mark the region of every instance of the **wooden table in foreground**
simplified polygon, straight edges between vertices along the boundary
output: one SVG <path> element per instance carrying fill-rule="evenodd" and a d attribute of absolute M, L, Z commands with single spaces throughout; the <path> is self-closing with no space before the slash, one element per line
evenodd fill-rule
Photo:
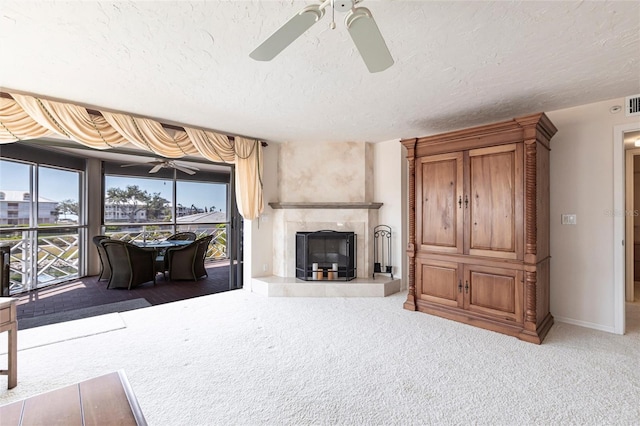
<path fill-rule="evenodd" d="M 68 426 L 77 425 L 86 426 L 90 425 L 101 426 L 106 425 L 137 426 L 146 426 L 147 424 L 133 392 L 123 371 L 119 371 L 91 379 L 79 383 L 31 397 L 24 400 L 8 404 L 0 407 L 0 416 L 2 426 L 25 425 Z"/>
<path fill-rule="evenodd" d="M 16 306 L 17 298 L 4 297 L 0 297 L 0 333 L 4 332 L 8 332 L 8 365 L 7 370 L 0 370 L 0 375 L 8 375 L 8 389 L 14 388 L 17 384 L 17 310 Z"/>

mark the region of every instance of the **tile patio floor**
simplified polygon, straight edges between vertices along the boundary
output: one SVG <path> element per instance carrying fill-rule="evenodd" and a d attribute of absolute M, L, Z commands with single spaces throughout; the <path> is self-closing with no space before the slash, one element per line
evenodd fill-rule
<path fill-rule="evenodd" d="M 97 276 L 87 277 L 77 280 L 59 284 L 14 296 L 18 297 L 17 310 L 18 321 L 22 318 L 32 318 L 40 316 L 129 300 L 143 298 L 147 300 L 149 304 L 156 305 L 206 295 L 217 293 L 229 290 L 229 265 L 226 261 L 207 264 L 208 277 L 195 281 L 167 281 L 158 273 L 155 287 L 151 281 L 131 290 L 121 289 L 106 289 L 107 281 L 98 281 Z"/>

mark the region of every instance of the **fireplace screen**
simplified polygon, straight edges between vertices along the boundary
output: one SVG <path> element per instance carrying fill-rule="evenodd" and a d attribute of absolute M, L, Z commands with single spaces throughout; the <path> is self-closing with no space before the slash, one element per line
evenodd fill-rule
<path fill-rule="evenodd" d="M 324 231 L 315 232 L 296 232 L 296 278 L 304 280 L 339 280 L 348 281 L 356 278 L 356 237 L 354 232 Z"/>

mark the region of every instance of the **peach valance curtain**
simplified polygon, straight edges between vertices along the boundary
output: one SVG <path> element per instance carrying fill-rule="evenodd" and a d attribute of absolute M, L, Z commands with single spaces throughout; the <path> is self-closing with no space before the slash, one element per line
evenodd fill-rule
<path fill-rule="evenodd" d="M 0 144 L 32 139 L 49 135 L 57 134 L 89 147 L 97 149 L 109 149 L 130 143 L 138 148 L 149 151 L 167 158 L 178 158 L 189 155 L 198 155 L 215 162 L 222 162 L 235 165 L 235 177 L 236 197 L 239 211 L 245 219 L 252 220 L 258 217 L 264 208 L 262 192 L 262 147 L 259 141 L 238 137 L 232 142 L 226 135 L 200 129 L 189 128 L 169 134 L 159 122 L 149 119 L 105 111 L 99 111 L 102 116 L 89 114 L 86 108 L 72 104 L 52 101 L 31 96 L 15 94 L 10 94 L 13 99 L 0 98 Z"/>

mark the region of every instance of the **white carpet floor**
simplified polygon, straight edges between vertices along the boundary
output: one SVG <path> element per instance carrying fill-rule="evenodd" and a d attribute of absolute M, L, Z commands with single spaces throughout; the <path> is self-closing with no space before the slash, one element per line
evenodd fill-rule
<path fill-rule="evenodd" d="M 640 424 L 640 305 L 627 305 L 627 335 L 620 336 L 556 322 L 542 345 L 538 346 L 503 335 L 435 317 L 402 309 L 405 292 L 385 298 L 267 298 L 239 290 L 120 313 L 125 329 L 119 323 L 95 335 L 66 336 L 64 341 L 19 350 L 19 386 L 6 391 L 6 377 L 0 377 L 0 405 L 123 368 L 150 425 L 401 425 L 448 424 L 525 425 L 576 424 L 581 425 Z M 19 340 L 37 332 L 37 328 L 19 331 Z M 65 324 L 48 325 L 47 335 Z M 0 355 L 0 367 L 6 365 L 6 355 Z"/>

